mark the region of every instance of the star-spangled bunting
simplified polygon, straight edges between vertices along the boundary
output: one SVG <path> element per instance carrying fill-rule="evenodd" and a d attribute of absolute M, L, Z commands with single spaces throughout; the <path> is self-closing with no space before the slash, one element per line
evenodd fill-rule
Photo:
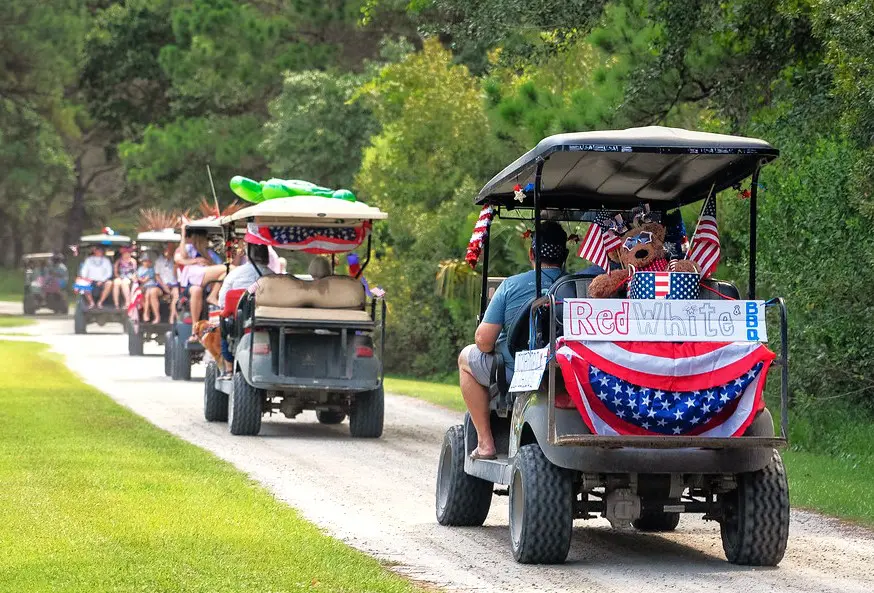
<path fill-rule="evenodd" d="M 246 242 L 262 244 L 280 248 L 316 254 L 340 253 L 350 251 L 361 245 L 370 228 L 369 223 L 366 221 L 358 225 L 345 227 L 280 226 L 260 225 L 251 222 L 247 227 Z"/>
<path fill-rule="evenodd" d="M 694 273 L 681 273 L 665 271 L 653 272 L 638 272 L 633 275 L 629 284 L 628 297 L 632 299 L 698 299 L 699 275 Z"/>

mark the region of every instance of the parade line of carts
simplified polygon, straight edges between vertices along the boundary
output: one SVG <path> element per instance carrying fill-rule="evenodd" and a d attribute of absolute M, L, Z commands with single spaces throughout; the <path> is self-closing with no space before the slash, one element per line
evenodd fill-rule
<path fill-rule="evenodd" d="M 723 548 L 730 563 L 775 566 L 783 559 L 788 537 L 790 495 L 779 449 L 787 445 L 788 363 L 787 313 L 782 299 L 756 300 L 757 187 L 760 168 L 778 157 L 778 151 L 762 140 L 656 127 L 556 135 L 545 139 L 490 180 L 475 199 L 478 206 L 490 206 L 495 217 L 525 221 L 536 233 L 544 220 L 594 224 L 606 216 L 628 214 L 644 205 L 656 218 L 749 180 L 749 274 L 744 301 L 734 284 L 702 279 L 699 299 L 682 301 L 687 311 L 733 305 L 735 313 L 753 318 L 758 330 L 727 345 L 742 351 L 768 352 L 757 381 L 764 387 L 765 374 L 776 375 L 773 403 L 779 405 L 778 423 L 762 402 L 762 388 L 748 390 L 755 399 L 736 404 L 749 406 L 748 420 L 731 432 L 688 430 L 681 434 L 639 428 L 618 430 L 624 411 L 588 399 L 596 377 L 615 389 L 628 388 L 629 414 L 651 403 L 648 389 L 625 384 L 594 366 L 609 364 L 603 349 L 572 337 L 578 327 L 566 317 L 573 303 L 588 303 L 588 288 L 596 274 L 565 274 L 541 292 L 541 260 L 535 251 L 536 295 L 517 314 L 507 333 L 509 348 L 518 362 L 528 355 L 544 353 L 534 382 L 521 389 L 508 385 L 504 360 L 498 354 L 491 372 L 491 425 L 498 451 L 495 460 L 472 456 L 478 439 L 470 417 L 447 431 L 437 466 L 436 513 L 440 525 L 477 527 L 485 522 L 494 494 L 509 494 L 510 549 L 521 563 L 562 563 L 568 557 L 575 520 L 604 517 L 615 527 L 657 532 L 675 530 L 681 513 L 691 513 L 719 523 Z M 352 437 L 380 437 L 384 412 L 382 349 L 385 342 L 386 304 L 370 295 L 360 276 L 370 257 L 370 236 L 367 232 L 365 264 L 354 276 L 332 275 L 315 279 L 286 274 L 260 278 L 253 290 L 235 291 L 217 325 L 233 356 L 233 373 L 221 373 L 215 360 L 207 362 L 203 412 L 208 421 L 227 422 L 232 435 L 257 435 L 264 415 L 279 412 L 291 419 L 304 410 L 315 410 L 321 423 L 340 423 L 348 416 Z M 219 219 L 192 221 L 186 230 L 209 234 L 217 249 L 255 229 L 282 227 L 369 227 L 387 214 L 361 203 L 314 196 L 270 199 Z M 203 346 L 190 339 L 193 321 L 183 297 L 176 324 L 143 324 L 117 312 L 76 309 L 76 332 L 90 321 L 105 322 L 113 313 L 128 326 L 131 354 L 141 354 L 144 340 L 164 341 L 166 373 L 176 379 L 189 379 L 192 364 L 204 358 Z M 679 386 L 683 384 L 683 359 L 675 370 L 659 368 L 655 356 L 640 354 L 640 342 L 623 342 L 621 335 L 605 347 L 639 356 L 625 356 L 626 370 L 636 377 L 657 377 Z M 481 316 L 501 279 L 489 278 L 489 232 L 484 233 Z M 703 357 L 722 346 L 690 331 L 683 339 L 682 347 Z M 776 316 L 776 356 L 762 344 L 769 312 Z M 97 242 L 113 247 L 125 238 L 85 237 L 82 244 Z M 575 376 L 568 365 L 575 355 L 584 374 Z M 682 413 L 677 397 L 663 405 Z M 677 341 L 665 341 L 666 350 L 676 349 Z M 578 352 L 602 353 L 586 360 Z M 160 244 L 170 237 L 154 237 Z"/>

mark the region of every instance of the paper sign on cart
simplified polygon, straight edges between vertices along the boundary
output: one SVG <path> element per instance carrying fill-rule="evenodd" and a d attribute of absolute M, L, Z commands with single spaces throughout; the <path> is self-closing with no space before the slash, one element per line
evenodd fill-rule
<path fill-rule="evenodd" d="M 548 358 L 548 348 L 517 352 L 515 356 L 515 361 L 514 372 L 509 391 L 512 392 L 533 391 L 539 388 Z"/>
<path fill-rule="evenodd" d="M 608 341 L 724 342 L 767 342 L 764 301 L 739 300 L 593 299 L 565 299 L 563 305 L 563 335 L 565 340 Z"/>

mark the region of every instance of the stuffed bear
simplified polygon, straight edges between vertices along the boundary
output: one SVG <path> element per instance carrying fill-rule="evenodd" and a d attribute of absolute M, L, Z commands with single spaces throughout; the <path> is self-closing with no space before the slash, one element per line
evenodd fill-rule
<path fill-rule="evenodd" d="M 621 221 L 618 227 L 621 243 L 618 248 L 608 254 L 611 260 L 622 264 L 622 269 L 609 271 L 594 278 L 588 289 L 589 298 L 607 298 L 616 296 L 634 271 L 669 271 L 669 265 L 664 243 L 666 230 L 661 224 L 649 221 L 648 213 L 635 215 L 629 231 Z M 699 273 L 700 269 L 695 262 L 688 260 L 675 260 L 670 263 L 670 271 Z M 612 233 L 618 228 L 614 225 Z"/>

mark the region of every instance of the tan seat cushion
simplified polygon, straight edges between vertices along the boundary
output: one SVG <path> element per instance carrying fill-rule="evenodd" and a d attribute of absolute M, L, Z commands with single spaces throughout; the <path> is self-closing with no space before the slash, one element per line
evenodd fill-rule
<path fill-rule="evenodd" d="M 318 321 L 353 322 L 371 322 L 370 316 L 366 311 L 358 310 L 291 307 L 279 307 L 258 305 L 255 309 L 255 317 L 261 319 L 272 319 Z"/>
<path fill-rule="evenodd" d="M 256 306 L 279 307 L 312 307 L 324 309 L 364 309 L 366 302 L 366 297 L 363 285 L 359 280 L 348 276 L 329 276 L 317 280 L 307 281 L 284 275 L 270 275 L 258 279 L 254 294 Z"/>

